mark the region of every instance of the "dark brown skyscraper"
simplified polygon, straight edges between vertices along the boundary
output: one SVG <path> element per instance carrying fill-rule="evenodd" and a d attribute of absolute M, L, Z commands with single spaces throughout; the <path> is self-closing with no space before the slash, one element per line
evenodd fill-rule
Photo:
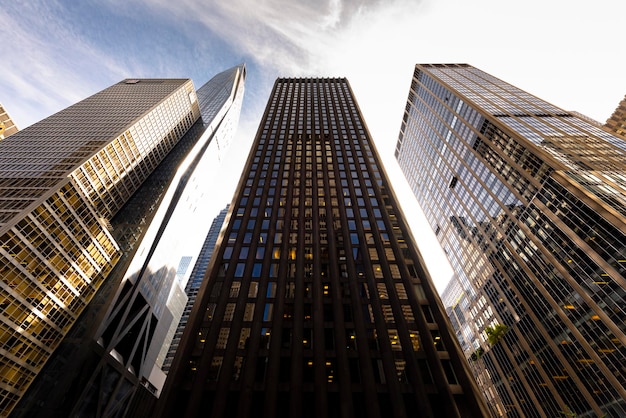
<path fill-rule="evenodd" d="M 178 416 L 357 417 L 470 417 L 486 415 L 485 408 L 433 286 L 407 228 L 346 79 L 279 79 L 274 87 L 241 180 L 219 240 L 163 392 L 160 408 L 162 416 Z"/>

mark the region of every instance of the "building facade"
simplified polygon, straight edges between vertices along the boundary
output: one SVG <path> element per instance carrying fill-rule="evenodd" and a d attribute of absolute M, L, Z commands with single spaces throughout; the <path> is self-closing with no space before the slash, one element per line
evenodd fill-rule
<path fill-rule="evenodd" d="M 466 355 L 488 398 L 495 392 L 499 398 L 490 403 L 493 415 L 514 417 L 599 416 L 626 416 L 626 375 L 623 368 L 626 351 L 626 141 L 575 113 L 564 111 L 467 64 L 434 64 L 416 66 L 396 148 L 396 157 L 455 271 L 458 286 L 447 289 L 458 296 L 444 295 L 447 309 L 455 309 L 460 300 L 463 304 L 456 317 L 470 324 L 469 332 L 459 332 Z"/>
<path fill-rule="evenodd" d="M 7 307 L 15 318 L 2 316 L 4 344 L 2 358 L 8 378 L 3 379 L 3 415 L 12 410 L 14 416 L 66 416 L 89 413 L 95 416 L 118 416 L 126 408 L 139 388 L 151 387 L 144 375 L 148 347 L 161 318 L 152 313 L 115 334 L 106 327 L 113 307 L 116 313 L 124 309 L 117 299 L 123 294 L 132 293 L 134 309 L 146 311 L 157 309 L 154 300 L 133 290 L 145 281 L 128 279 L 127 274 L 142 245 L 156 236 L 152 231 L 166 221 L 180 193 L 171 193 L 182 176 L 178 166 L 188 162 L 192 152 L 201 155 L 200 141 L 208 141 L 206 113 L 201 109 L 203 98 L 200 89 L 197 94 L 190 80 L 148 79 L 129 79 L 114 85 L 0 142 L 0 180 L 3 184 L 0 263 L 4 285 L 9 289 Z M 100 376 L 100 386 L 94 388 L 89 379 L 101 369 L 103 360 L 110 366 Z M 157 302 L 167 313 L 166 298 Z M 106 338 L 116 337 L 114 344 Z"/>
<path fill-rule="evenodd" d="M 420 255 L 413 242 L 347 80 L 336 78 L 295 79 L 285 77 L 276 81 L 243 174 L 175 358 L 157 409 L 159 416 L 248 417 L 321 417 L 484 416 L 487 412 Z"/>

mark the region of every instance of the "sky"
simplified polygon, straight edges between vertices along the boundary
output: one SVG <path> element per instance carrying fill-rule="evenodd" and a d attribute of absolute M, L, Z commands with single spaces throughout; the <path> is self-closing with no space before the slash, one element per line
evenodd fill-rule
<path fill-rule="evenodd" d="M 528 0 L 524 1 L 480 0 L 267 0 L 0 0 L 0 41 L 4 55 L 0 68 L 0 102 L 21 129 L 125 78 L 191 78 L 197 88 L 220 71 L 245 62 L 247 70 L 246 90 L 238 135 L 223 164 L 231 170 L 223 176 L 219 207 L 229 202 L 276 77 L 347 77 L 420 249 L 440 291 L 452 272 L 409 189 L 393 156 L 415 63 L 468 63 L 566 110 L 575 110 L 604 123 L 626 93 L 626 56 L 621 49 L 626 0 Z"/>

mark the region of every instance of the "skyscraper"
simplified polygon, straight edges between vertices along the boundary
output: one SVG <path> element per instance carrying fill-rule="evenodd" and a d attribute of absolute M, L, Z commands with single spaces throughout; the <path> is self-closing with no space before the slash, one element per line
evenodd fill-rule
<path fill-rule="evenodd" d="M 283 78 L 276 81 L 226 221 L 164 388 L 158 407 L 160 415 L 228 417 L 266 416 L 279 417 L 484 416 L 486 411 L 432 283 L 407 228 L 347 80 L 335 78 L 292 79 Z"/>
<path fill-rule="evenodd" d="M 0 177 L 2 196 L 0 211 L 0 269 L 3 313 L 0 333 L 2 340 L 2 409 L 4 414 L 11 410 L 94 295 L 120 258 L 120 248 L 108 228 L 108 222 L 199 116 L 197 102 L 190 80 L 155 80 L 151 83 L 138 80 L 125 80 L 9 137 L 0 142 Z M 124 100 L 134 105 L 122 114 L 112 111 Z M 164 123 L 155 117 L 159 112 L 167 115 Z"/>
<path fill-rule="evenodd" d="M 132 399 L 140 382 L 149 388 L 151 377 L 146 375 L 151 340 L 159 337 L 158 326 L 171 311 L 167 301 L 172 282 L 164 279 L 150 288 L 150 278 L 143 278 L 131 270 L 141 256 L 147 269 L 154 267 L 149 262 L 187 184 L 193 183 L 194 170 L 202 166 L 202 157 L 232 104 L 216 91 L 194 90 L 191 80 L 128 79 L 114 85 L 0 142 L 0 178 L 3 193 L 0 232 L 0 264 L 7 315 L 2 320 L 2 357 L 4 382 L 10 382 L 2 399 L 3 413 L 8 413 L 30 385 L 29 391 L 14 413 L 19 416 L 66 416 L 87 411 L 104 416 L 122 412 Z M 121 330 L 110 331 L 110 317 L 127 309 L 120 299 L 131 300 L 136 321 Z M 242 76 L 231 76 L 231 87 L 226 93 L 227 98 Z M 100 373 L 98 384 L 90 383 L 91 373 Z M 245 74 L 243 67 L 235 67 L 230 73 Z M 140 320 L 137 309 L 148 314 Z"/>
<path fill-rule="evenodd" d="M 494 415 L 520 416 L 626 416 L 626 376 L 623 369 L 626 353 L 626 142 L 571 112 L 564 111 L 467 64 L 416 65 L 396 149 L 396 157 L 456 273 L 459 286 L 456 298 L 445 297 L 451 310 L 462 303 L 457 316 L 470 323 L 470 331 L 460 333 L 467 356 L 477 376 L 491 375 L 490 383 L 483 380 L 486 392 L 497 392 L 499 399 L 492 410 Z"/>

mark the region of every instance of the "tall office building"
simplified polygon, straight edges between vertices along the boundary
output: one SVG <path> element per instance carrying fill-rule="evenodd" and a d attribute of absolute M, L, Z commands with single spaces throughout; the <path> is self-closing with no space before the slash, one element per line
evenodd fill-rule
<path fill-rule="evenodd" d="M 615 133 L 622 136 L 626 136 L 626 96 L 622 99 L 612 115 L 607 120 L 605 124 L 606 128 Z"/>
<path fill-rule="evenodd" d="M 395 155 L 455 271 L 459 287 L 451 286 L 445 299 L 457 320 L 468 322 L 471 328 L 459 333 L 469 361 L 488 397 L 497 395 L 491 413 L 510 417 L 571 416 L 626 416 L 626 348 L 626 141 L 575 114 L 558 108 L 467 64 L 416 65 Z"/>
<path fill-rule="evenodd" d="M 166 358 L 163 364 L 163 369 L 166 373 L 170 370 L 171 365 L 190 315 L 192 308 L 202 283 L 209 263 L 219 236 L 220 231 L 224 223 L 228 210 L 229 204 L 223 209 L 213 221 L 202 247 L 185 288 L 185 293 L 187 297 L 187 301 L 183 313 L 181 317 L 174 337 L 169 348 Z"/>
<path fill-rule="evenodd" d="M 111 219 L 167 153 L 199 116 L 197 102 L 190 80 L 125 80 L 9 137 L 0 142 L 0 178 L 2 194 L 0 213 L 0 282 L 3 314 L 0 320 L 1 356 L 1 409 L 5 415 L 11 410 L 90 301 L 119 259 L 121 250 L 108 227 Z M 114 112 L 123 101 L 133 105 L 124 112 Z"/>
<path fill-rule="evenodd" d="M 18 132 L 18 128 L 12 120 L 5 109 L 0 102 L 0 140 L 1 140 L 17 132 Z"/>
<path fill-rule="evenodd" d="M 252 416 L 281 417 L 484 416 L 486 410 L 419 253 L 415 247 L 347 80 L 334 78 L 304 79 L 283 78 L 276 81 L 244 172 L 184 334 L 157 409 L 161 416 L 247 417 Z"/>
<path fill-rule="evenodd" d="M 150 378 L 145 375 L 148 353 L 163 315 L 154 311 L 170 312 L 167 302 L 164 280 L 156 284 L 130 271 L 147 242 L 157 243 L 187 183 L 191 183 L 194 171 L 221 121 L 207 120 L 207 114 L 221 120 L 228 111 L 217 103 L 205 104 L 216 93 L 195 91 L 191 80 L 129 79 L 116 84 L 0 142 L 0 179 L 2 186 L 0 221 L 0 269 L 4 315 L 0 321 L 2 392 L 0 402 L 3 416 L 14 410 L 14 416 L 60 416 L 81 415 L 109 416 L 121 413 L 132 399 L 140 382 L 149 387 Z M 148 317 L 129 322 L 122 331 L 109 332 L 110 317 L 127 308 L 118 300 L 129 293 L 133 309 L 149 312 Z M 104 369 L 97 384 L 93 384 L 92 374 Z M 243 68 L 235 67 L 231 72 L 246 72 Z M 143 254 L 147 269 L 150 257 Z M 151 255 L 156 245 L 147 245 Z"/>

